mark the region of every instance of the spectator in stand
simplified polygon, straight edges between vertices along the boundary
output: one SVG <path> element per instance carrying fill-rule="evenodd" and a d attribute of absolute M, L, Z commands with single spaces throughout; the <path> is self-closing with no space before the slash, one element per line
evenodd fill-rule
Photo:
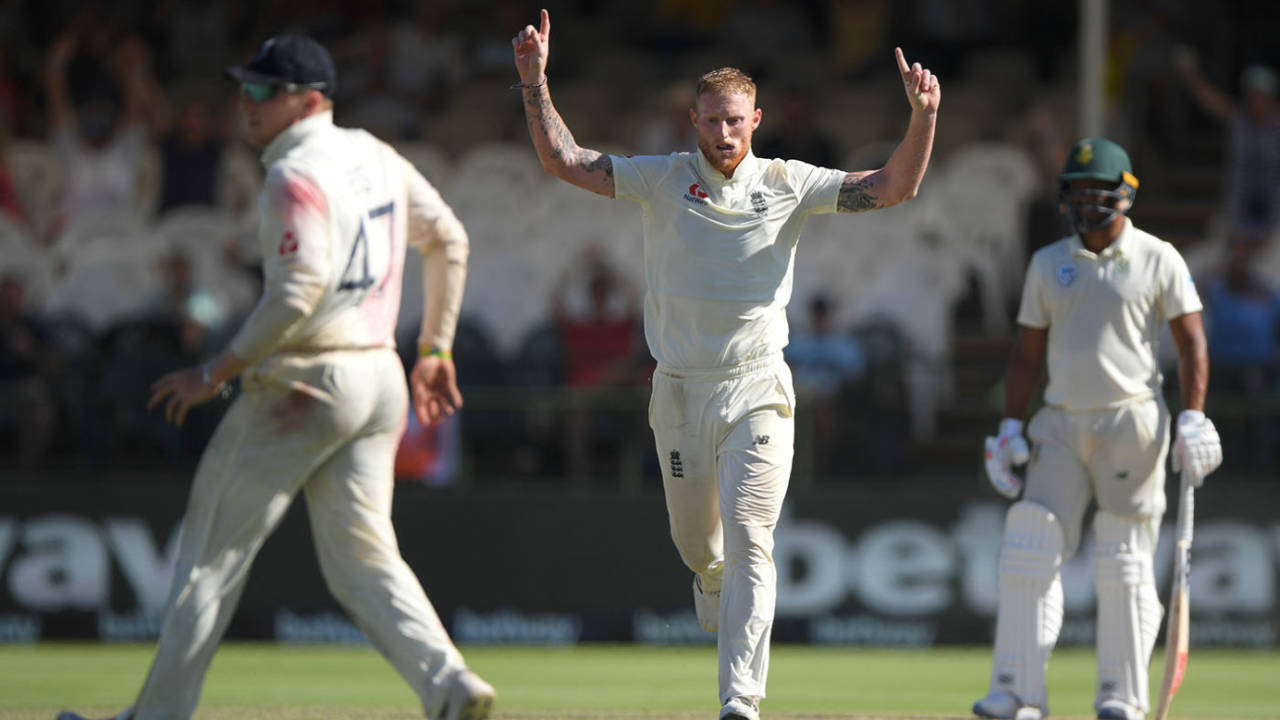
<path fill-rule="evenodd" d="M 394 24 L 391 29 L 391 86 L 412 96 L 425 105 L 428 112 L 440 112 L 448 106 L 456 90 L 464 81 L 466 68 L 463 36 L 454 29 L 459 25 L 450 17 L 451 9 L 448 3 L 426 2 L 414 3 L 408 17 Z"/>
<path fill-rule="evenodd" d="M 838 433 L 845 423 L 840 422 L 841 404 L 839 400 L 842 391 L 863 377 L 867 369 L 866 353 L 860 343 L 849 333 L 839 331 L 832 323 L 832 300 L 820 292 L 809 301 L 807 327 L 794 335 L 783 353 L 792 370 L 796 390 L 813 414 L 815 470 L 821 472 L 836 469 L 841 464 L 833 462 L 837 455 Z"/>
<path fill-rule="evenodd" d="M 730 4 L 732 10 L 725 13 L 724 22 L 714 28 L 713 36 L 721 41 L 721 48 L 739 58 L 743 69 L 759 78 L 788 66 L 809 68 L 822 66 L 818 50 L 818 39 L 811 16 L 805 4 L 775 0 L 739 0 Z"/>
<path fill-rule="evenodd" d="M 23 114 L 23 100 L 17 83 L 9 70 L 9 63 L 4 50 L 0 50 L 0 213 L 6 216 L 13 223 L 20 226 L 30 226 L 30 218 L 17 191 L 15 182 L 7 163 L 6 153 L 16 124 L 21 122 Z"/>
<path fill-rule="evenodd" d="M 85 39 L 87 32 L 73 29 L 55 38 L 46 57 L 44 80 L 49 103 L 51 139 L 61 167 L 64 186 L 58 221 L 54 225 L 54 233 L 79 216 L 136 207 L 141 160 L 152 122 L 163 109 L 149 66 L 149 53 L 143 41 L 135 36 L 109 46 L 113 48 L 108 56 L 95 56 Z"/>
<path fill-rule="evenodd" d="M 104 382 L 110 386 L 106 393 L 115 422 L 114 431 L 150 452 L 163 454 L 171 463 L 197 458 L 212 435 L 230 397 L 223 397 L 211 408 L 196 408 L 181 427 L 170 426 L 162 417 L 147 412 L 143 402 L 155 378 L 176 368 L 197 363 L 225 344 L 227 313 L 218 300 L 197 286 L 191 260 L 180 251 L 173 251 L 160 259 L 157 269 L 164 279 L 161 289 L 145 304 L 138 322 L 118 325 L 102 343 L 108 358 L 104 371 Z"/>
<path fill-rule="evenodd" d="M 12 71 L 12 63 L 10 58 L 17 54 L 11 47 L 0 49 L 0 118 L 6 119 L 10 126 L 10 130 L 16 128 L 19 134 L 23 132 L 26 106 L 25 100 L 19 80 Z"/>
<path fill-rule="evenodd" d="M 22 464 L 31 466 L 43 458 L 52 441 L 57 417 L 55 401 L 48 380 L 54 356 L 45 328 L 24 309 L 25 286 L 21 278 L 15 275 L 0 276 L 0 437 L 12 437 L 16 458 Z"/>
<path fill-rule="evenodd" d="M 640 132 L 639 151 L 648 154 L 664 154 L 669 152 L 689 150 L 697 146 L 697 132 L 690 118 L 692 100 L 688 87 L 683 83 L 676 83 L 667 87 L 663 94 L 663 112 L 645 124 Z"/>
<path fill-rule="evenodd" d="M 422 97 L 397 85 L 393 40 L 393 25 L 385 19 L 377 19 L 355 34 L 343 64 L 352 69 L 345 73 L 339 92 L 345 101 L 342 117 L 342 123 L 363 127 L 380 138 L 390 141 L 413 137 L 419 133 L 419 127 L 425 104 Z"/>
<path fill-rule="evenodd" d="M 1276 392 L 1280 359 L 1280 292 L 1266 284 L 1254 270 L 1262 241 L 1257 235 L 1241 232 L 1232 237 L 1228 245 L 1226 264 L 1220 275 L 1209 282 L 1205 299 L 1210 359 L 1214 367 L 1214 395 L 1231 400 L 1244 401 L 1270 396 Z M 1273 431 L 1270 414 L 1262 413 L 1248 420 L 1248 427 L 1238 433 L 1223 433 L 1227 442 L 1237 441 L 1243 446 L 1226 457 L 1238 458 L 1234 463 L 1260 469 L 1270 465 Z"/>
<path fill-rule="evenodd" d="M 1267 236 L 1280 225 L 1280 108 L 1277 104 L 1277 77 L 1274 71 L 1262 65 L 1252 65 L 1246 68 L 1241 78 L 1245 98 L 1239 104 L 1210 83 L 1201 72 L 1194 51 L 1182 46 L 1174 54 L 1175 64 L 1196 101 L 1209 114 L 1230 128 L 1230 153 L 1227 169 L 1227 213 L 1230 227 Z"/>
<path fill-rule="evenodd" d="M 782 128 L 760 142 L 759 157 L 770 158 L 790 158 L 825 167 L 837 167 L 841 160 L 836 140 L 817 127 L 813 109 L 813 97 L 810 90 L 794 86 L 785 90 L 781 98 Z"/>
<path fill-rule="evenodd" d="M 440 112 L 447 108 L 457 87 L 461 85 L 466 67 L 462 36 L 451 31 L 447 21 L 448 8 L 442 3 L 418 3 L 411 9 L 390 18 L 376 18 L 347 42 L 340 63 L 350 67 L 339 90 L 341 96 L 352 99 L 342 114 L 342 122 L 361 126 L 386 140 L 421 138 L 423 116 Z"/>
<path fill-rule="evenodd" d="M 7 151 L 11 138 L 11 129 L 10 118 L 4 105 L 0 105 L 0 212 L 12 223 L 19 226 L 30 226 L 30 221 L 21 199 L 17 191 L 13 176 L 7 164 Z"/>
<path fill-rule="evenodd" d="M 218 334 L 225 327 L 227 313 L 216 298 L 196 286 L 190 261 L 182 252 L 174 252 L 162 259 L 160 268 L 165 278 L 164 287 L 148 302 L 145 312 L 148 319 L 176 330 L 179 349 L 184 356 L 197 359 L 207 354 L 223 340 Z"/>
<path fill-rule="evenodd" d="M 190 93 L 180 100 L 173 124 L 160 143 L 161 166 L 162 175 L 158 213 L 185 206 L 215 207 L 218 203 L 225 143 L 215 120 L 214 109 L 208 101 Z"/>
<path fill-rule="evenodd" d="M 1030 257 L 1040 246 L 1045 238 L 1061 237 L 1072 232 L 1060 209 L 1058 174 L 1066 161 L 1072 142 L 1069 138 L 1062 118 L 1047 104 L 1039 102 L 1030 105 L 1019 122 L 1014 125 L 1010 140 L 1027 152 L 1037 169 L 1036 192 L 1027 199 L 1027 230 L 1024 236 L 1024 257 Z"/>
<path fill-rule="evenodd" d="M 598 471 L 595 445 L 617 438 L 619 424 L 626 424 L 634 414 L 624 416 L 617 412 L 612 389 L 637 383 L 640 324 L 637 317 L 639 302 L 635 289 L 611 266 L 600 247 L 593 244 L 587 246 L 577 260 L 567 266 L 553 296 L 553 312 L 563 349 L 565 385 L 574 390 L 572 407 L 566 416 L 565 451 L 568 474 L 581 481 Z M 586 278 L 585 298 L 572 296 L 572 291 L 582 289 L 573 278 Z"/>

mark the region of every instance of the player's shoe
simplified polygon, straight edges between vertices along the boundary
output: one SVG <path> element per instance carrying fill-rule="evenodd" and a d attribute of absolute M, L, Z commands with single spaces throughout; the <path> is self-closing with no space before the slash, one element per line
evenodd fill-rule
<path fill-rule="evenodd" d="M 720 591 L 708 592 L 703 591 L 699 575 L 695 574 L 693 580 L 693 588 L 694 604 L 697 618 L 702 628 L 709 632 L 716 632 L 718 628 L 718 621 L 720 597 Z"/>
<path fill-rule="evenodd" d="M 719 715 L 719 720 L 760 720 L 758 702 L 753 698 L 738 696 L 732 698 L 723 705 Z"/>
<path fill-rule="evenodd" d="M 1144 713 L 1140 710 L 1121 701 L 1117 700 L 1108 700 L 1099 704 L 1097 708 L 1097 718 L 1100 720 L 1144 720 Z"/>
<path fill-rule="evenodd" d="M 440 712 L 439 720 L 484 720 L 491 715 L 497 691 L 470 669 L 464 669 L 453 676 L 445 703 Z"/>
<path fill-rule="evenodd" d="M 1004 691 L 994 691 L 973 704 L 972 711 L 977 717 L 995 720 L 1041 720 L 1049 715 L 1047 711 L 1035 706 L 1023 705 L 1019 698 L 1012 694 Z"/>

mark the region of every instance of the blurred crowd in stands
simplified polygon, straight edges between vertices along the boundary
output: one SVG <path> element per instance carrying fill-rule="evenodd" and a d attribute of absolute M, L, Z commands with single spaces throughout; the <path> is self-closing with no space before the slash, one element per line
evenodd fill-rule
<path fill-rule="evenodd" d="M 398 145 L 453 205 L 472 236 L 471 274 L 455 353 L 468 406 L 458 419 L 433 432 L 411 424 L 397 468 L 402 476 L 440 485 L 461 477 L 570 478 L 579 483 L 634 483 L 657 476 L 646 422 L 648 359 L 641 326 L 642 252 L 636 209 L 549 183 L 529 149 L 512 67 L 510 36 L 536 17 L 537 3 L 504 1 L 253 3 L 231 0 L 84 2 L 54 0 L 0 5 L 0 467 L 177 467 L 193 463 L 229 399 L 200 409 L 177 431 L 144 408 L 150 382 L 166 372 L 219 350 L 257 298 L 259 279 L 255 212 L 262 168 L 243 140 L 227 65 L 244 62 L 266 36 L 286 31 L 309 32 L 332 50 L 338 65 L 337 122 L 369 129 Z M 1063 234 L 1054 181 L 1075 135 L 1075 3 L 934 0 L 654 0 L 543 2 L 556 18 L 555 98 L 578 139 L 606 151 L 654 153 L 694 148 L 688 117 L 692 79 L 713 66 L 737 64 L 756 76 L 765 113 L 755 152 L 848 169 L 874 168 L 887 157 L 907 115 L 890 53 L 899 44 L 947 83 L 934 162 L 917 202 L 866 217 L 811 219 L 798 250 L 789 355 L 801 400 L 797 471 L 822 477 L 910 473 L 918 450 L 955 432 L 947 413 L 964 405 L 976 438 L 998 411 L 989 399 L 1004 357 L 971 374 L 958 371 L 957 337 L 1008 338 L 1028 253 Z M 1142 184 L 1134 221 L 1184 250 L 1205 300 L 1213 369 L 1209 412 L 1223 429 L 1227 472 L 1260 473 L 1275 465 L 1280 388 L 1280 108 L 1276 105 L 1277 11 L 1270 3 L 1236 0 L 1209 8 L 1182 1 L 1113 3 L 1108 61 L 1109 134 L 1130 149 Z M 409 363 L 420 279 L 411 257 L 399 336 Z"/>

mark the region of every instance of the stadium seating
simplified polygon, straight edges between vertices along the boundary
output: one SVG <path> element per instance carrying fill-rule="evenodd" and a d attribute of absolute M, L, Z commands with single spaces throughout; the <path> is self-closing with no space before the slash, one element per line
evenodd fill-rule
<path fill-rule="evenodd" d="M 893 323 L 904 341 L 904 377 L 915 437 L 926 440 L 933 431 L 933 417 L 950 395 L 950 359 L 954 310 L 976 277 L 984 332 L 995 335 L 1009 331 L 1008 307 L 1015 299 L 1025 261 L 1025 204 L 1035 188 L 1034 166 L 1019 148 L 983 141 L 957 149 L 945 163 L 936 163 L 915 201 L 886 211 L 848 217 L 814 216 L 808 221 L 798 246 L 793 296 L 799 302 L 820 291 L 836 298 L 836 325 L 849 329 L 869 322 Z M 397 148 L 433 182 L 467 227 L 471 240 L 470 273 L 463 308 L 475 327 L 483 327 L 498 363 L 511 363 L 529 351 L 529 341 L 547 321 L 555 286 L 585 246 L 597 245 L 633 286 L 644 287 L 643 240 L 639 206 L 581 191 L 545 174 L 527 142 L 477 143 L 453 159 L 439 145 L 406 141 Z M 255 211 L 180 208 L 154 220 L 130 211 L 79 220 L 63 230 L 47 249 L 20 229 L 0 222 L 0 270 L 21 268 L 33 299 L 49 315 L 78 320 L 97 333 L 133 319 L 162 283 L 158 260 L 178 251 L 191 261 L 196 286 L 215 297 L 233 318 L 249 310 L 256 298 L 256 281 L 242 267 L 258 258 Z M 11 162 L 24 194 L 47 226 L 56 205 L 58 177 L 46 146 L 22 141 L 11 152 Z M 400 336 L 413 336 L 421 287 L 420 262 L 416 255 L 407 261 Z M 849 155 L 849 162 L 862 168 L 879 165 L 893 145 L 870 139 Z M 143 182 L 143 196 L 156 183 Z"/>

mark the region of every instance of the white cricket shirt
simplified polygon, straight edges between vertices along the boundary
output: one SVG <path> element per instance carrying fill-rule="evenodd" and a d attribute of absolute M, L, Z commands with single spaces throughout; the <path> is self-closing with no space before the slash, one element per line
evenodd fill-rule
<path fill-rule="evenodd" d="M 636 201 L 642 205 L 646 264 L 645 335 L 652 357 L 669 367 L 683 369 L 720 369 L 781 351 L 789 339 L 785 308 L 791 296 L 795 249 L 803 222 L 810 214 L 834 212 L 845 171 L 820 168 L 797 160 L 761 159 L 749 152 L 728 180 L 699 151 L 661 156 L 612 157 L 616 198 Z"/>
<path fill-rule="evenodd" d="M 232 352 L 253 364 L 278 349 L 300 352 L 393 346 L 407 242 L 421 248 L 435 239 L 466 244 L 466 233 L 441 231 L 457 225 L 456 217 L 425 178 L 390 146 L 363 130 L 334 127 L 331 112 L 300 119 L 265 146 L 261 160 L 268 169 L 260 201 L 264 283 L 263 297 L 232 342 Z"/>
<path fill-rule="evenodd" d="M 1070 411 L 1109 408 L 1158 395 L 1163 379 L 1157 362 L 1162 325 L 1179 316 L 1203 309 L 1185 261 L 1172 245 L 1134 227 L 1126 216 L 1124 228 L 1117 240 L 1098 255 L 1086 249 L 1077 235 L 1064 238 L 1035 252 L 1028 268 L 1018 318 L 1019 324 L 1034 328 L 1048 328 L 1047 360 L 1049 381 L 1044 402 Z"/>
<path fill-rule="evenodd" d="M 140 124 L 129 124 L 118 131 L 107 145 L 101 148 L 93 148 L 85 144 L 73 128 L 62 126 L 53 132 L 52 143 L 61 167 L 64 186 L 59 210 L 64 217 L 71 220 L 96 213 L 129 212 L 137 207 L 138 183 L 144 150 L 147 141 L 146 128 Z"/>

